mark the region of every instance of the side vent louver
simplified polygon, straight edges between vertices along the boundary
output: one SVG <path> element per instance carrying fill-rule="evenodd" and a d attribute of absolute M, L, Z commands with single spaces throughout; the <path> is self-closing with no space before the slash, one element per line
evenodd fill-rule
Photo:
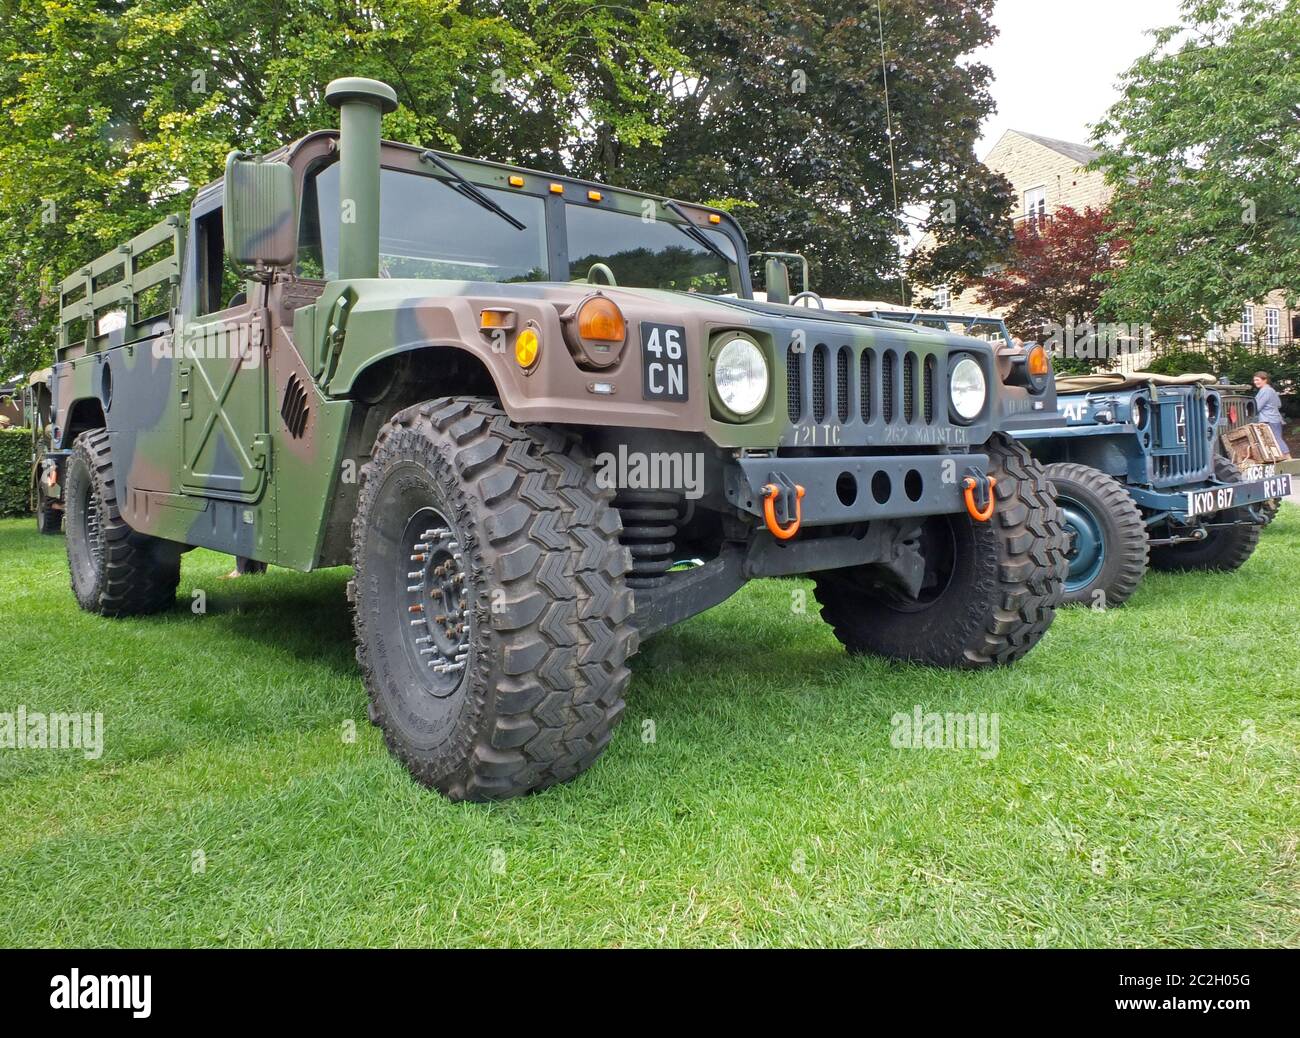
<path fill-rule="evenodd" d="M 303 437 L 309 417 L 308 396 L 305 388 L 295 373 L 290 375 L 285 388 L 280 413 L 289 432 L 295 439 Z"/>

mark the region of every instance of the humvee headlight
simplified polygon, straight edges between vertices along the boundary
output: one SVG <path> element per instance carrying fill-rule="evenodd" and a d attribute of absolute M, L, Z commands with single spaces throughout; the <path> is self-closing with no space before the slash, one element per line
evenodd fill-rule
<path fill-rule="evenodd" d="M 713 367 L 713 381 L 719 402 L 738 419 L 750 417 L 761 408 L 766 399 L 769 387 L 769 375 L 766 360 L 760 348 L 750 339 L 740 336 L 736 336 L 726 341 L 717 352 Z"/>
<path fill-rule="evenodd" d="M 536 363 L 540 349 L 540 342 L 536 329 L 529 327 L 521 331 L 515 342 L 515 355 L 518 365 L 523 369 L 529 369 Z"/>
<path fill-rule="evenodd" d="M 962 420 L 971 421 L 983 410 L 987 395 L 986 381 L 982 370 L 975 360 L 968 356 L 960 358 L 950 372 L 950 398 L 953 410 Z"/>

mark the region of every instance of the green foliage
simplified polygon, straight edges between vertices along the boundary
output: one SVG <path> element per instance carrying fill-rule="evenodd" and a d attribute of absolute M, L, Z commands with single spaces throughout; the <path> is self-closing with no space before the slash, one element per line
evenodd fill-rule
<path fill-rule="evenodd" d="M 1099 162 L 1116 191 L 1112 203 L 1118 234 L 1130 243 L 1126 263 L 1108 274 L 1104 302 L 1120 320 L 1151 322 L 1158 334 L 1184 332 L 1199 336 L 1212 324 L 1235 318 L 1244 302 L 1284 287 L 1294 300 L 1300 281 L 1300 178 L 1296 174 L 1296 157 L 1300 152 L 1300 0 L 1186 0 L 1181 24 L 1155 33 L 1156 45 L 1123 76 L 1124 95 L 1094 130 L 1103 155 Z"/>
<path fill-rule="evenodd" d="M 0 516 L 26 515 L 30 513 L 30 491 L 32 444 L 32 435 L 30 430 L 23 428 L 0 429 Z"/>
<path fill-rule="evenodd" d="M 800 252 L 810 259 L 814 289 L 840 297 L 899 298 L 899 213 L 921 207 L 930 213 L 919 229 L 932 235 L 911 276 L 959 286 L 964 276 L 979 270 L 1008 243 L 1010 195 L 1006 183 L 976 160 L 975 146 L 981 120 L 993 110 L 990 69 L 970 56 L 994 37 L 991 0 L 892 0 L 879 6 L 851 2 L 806 3 L 793 0 L 704 0 L 683 6 L 672 41 L 689 59 L 693 72 L 656 85 L 666 92 L 666 131 L 659 145 L 623 146 L 613 140 L 587 154 L 591 175 L 684 198 L 739 198 L 751 204 L 737 212 L 755 249 Z M 890 122 L 898 204 L 891 176 Z"/>
<path fill-rule="evenodd" d="M 266 151 L 318 128 L 336 125 L 336 114 L 322 99 L 327 80 L 344 74 L 371 75 L 394 84 L 402 104 L 384 123 L 387 136 L 563 171 L 571 154 L 583 154 L 598 131 L 640 147 L 661 138 L 661 96 L 652 88 L 653 70 L 685 69 L 687 62 L 667 41 L 675 10 L 665 3 L 616 6 L 585 2 L 558 7 L 533 0 L 458 3 L 451 0 L 125 0 L 4 0 L 0 29 L 0 114 L 7 131 L 0 138 L 0 347 L 0 372 L 41 367 L 52 359 L 56 283 L 78 266 L 171 213 L 184 211 L 196 188 L 218 176 L 229 148 Z"/>
<path fill-rule="evenodd" d="M 81 264 L 188 204 L 196 188 L 216 177 L 230 147 L 264 152 L 337 120 L 322 95 L 328 79 L 351 73 L 385 79 L 396 88 L 401 106 L 384 120 L 386 136 L 690 199 L 721 198 L 743 218 L 755 247 L 806 252 L 816 266 L 816 287 L 836 294 L 881 296 L 880 285 L 898 284 L 895 212 L 909 206 L 931 206 L 935 247 L 926 259 L 937 281 L 978 269 L 1005 234 L 1006 186 L 974 159 L 979 121 L 992 110 L 987 66 L 963 60 L 992 38 L 991 0 L 896 0 L 882 7 L 899 207 L 893 204 L 879 39 L 874 13 L 849 2 L 811 7 L 791 0 L 707 0 L 698 4 L 579 2 L 561 5 L 534 0 L 81 0 L 0 0 L 0 283 L 0 373 L 42 367 L 52 359 L 56 283 Z"/>
<path fill-rule="evenodd" d="M 1300 418 L 1300 345 L 1292 344 L 1268 352 L 1235 344 L 1206 351 L 1190 349 L 1174 349 L 1163 351 L 1146 368 L 1152 372 L 1171 375 L 1206 372 L 1235 384 L 1250 385 L 1255 371 L 1268 371 L 1274 386 L 1282 396 L 1283 414 L 1292 419 Z"/>

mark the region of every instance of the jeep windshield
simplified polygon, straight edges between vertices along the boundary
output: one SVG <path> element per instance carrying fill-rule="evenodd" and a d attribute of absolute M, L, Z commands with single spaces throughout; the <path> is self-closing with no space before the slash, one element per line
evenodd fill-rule
<path fill-rule="evenodd" d="M 504 283 L 557 280 L 609 282 L 604 270 L 591 271 L 594 265 L 603 263 L 619 286 L 720 294 L 741 292 L 736 243 L 726 233 L 693 225 L 720 252 L 721 256 L 690 235 L 669 208 L 652 200 L 605 193 L 609 208 L 477 184 L 475 188 L 524 226 L 520 229 L 458 189 L 450 178 L 384 168 L 381 172 L 380 269 L 381 277 L 486 281 Z M 299 235 L 298 274 L 331 281 L 338 273 L 339 165 L 327 165 L 305 179 Z M 558 233 L 561 223 L 564 239 L 554 250 L 558 263 L 552 274 L 550 234 Z M 618 204 L 638 207 L 636 212 L 611 208 Z"/>

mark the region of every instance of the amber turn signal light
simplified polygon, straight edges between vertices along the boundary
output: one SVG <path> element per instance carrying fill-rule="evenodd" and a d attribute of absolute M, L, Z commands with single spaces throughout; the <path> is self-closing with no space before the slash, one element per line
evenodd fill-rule
<path fill-rule="evenodd" d="M 480 329 L 484 331 L 500 329 L 505 330 L 512 330 L 515 326 L 515 312 L 509 309 L 501 308 L 485 308 L 480 315 Z"/>
<path fill-rule="evenodd" d="M 594 296 L 583 302 L 577 314 L 578 331 L 581 339 L 607 343 L 623 343 L 626 337 L 626 323 L 622 312 L 613 301 L 603 296 Z"/>
<path fill-rule="evenodd" d="M 1036 378 L 1043 378 L 1049 373 L 1050 365 L 1046 349 L 1040 344 L 1036 344 L 1029 350 L 1026 360 L 1027 370 L 1030 376 Z"/>

